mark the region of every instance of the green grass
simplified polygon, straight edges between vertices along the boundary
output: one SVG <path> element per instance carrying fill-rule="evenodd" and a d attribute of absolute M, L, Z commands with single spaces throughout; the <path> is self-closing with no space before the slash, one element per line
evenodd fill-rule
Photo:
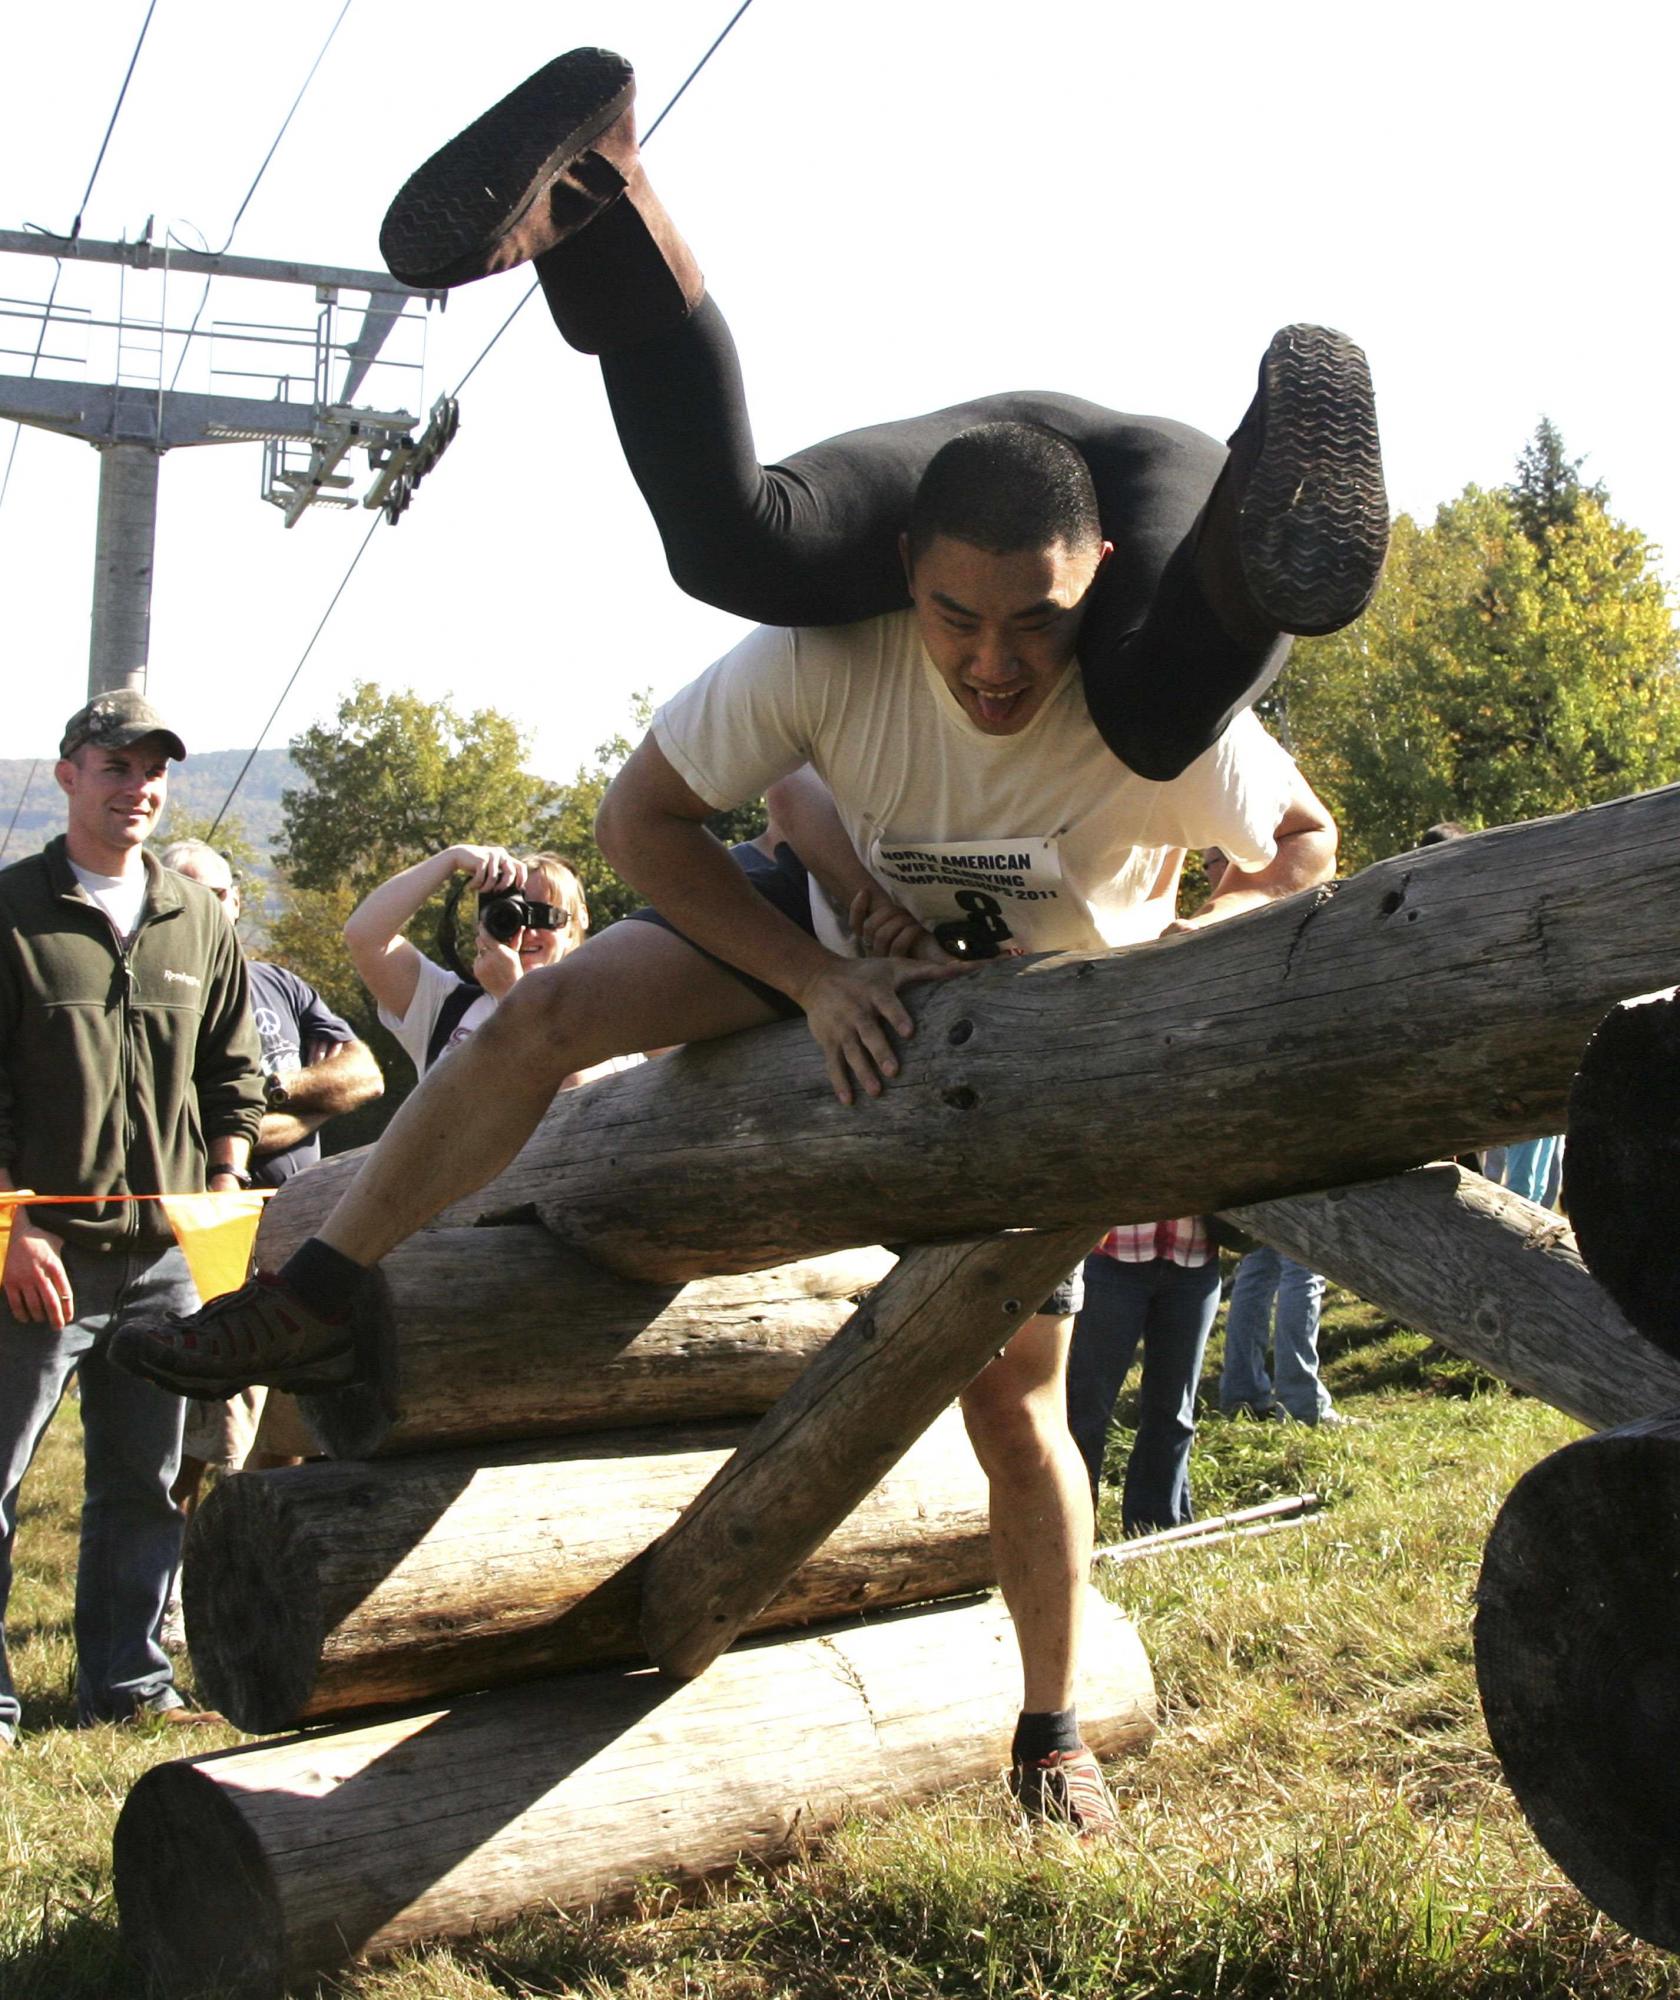
<path fill-rule="evenodd" d="M 696 1904 L 649 1884 L 639 1908 L 610 1922 L 545 1913 L 486 1937 L 351 1971 L 320 1991 L 365 2000 L 503 2000 L 512 1995 L 622 1995 L 634 2000 L 766 2000 L 792 1994 L 847 2000 L 937 2000 L 947 1995 L 1066 2000 L 1514 2000 L 1631 2000 L 1675 1991 L 1671 1960 L 1629 1938 L 1579 1897 L 1531 1839 L 1504 1785 L 1481 1723 L 1470 1648 L 1471 1594 L 1491 1517 L 1522 1470 L 1578 1433 L 1571 1421 L 1498 1385 L 1370 1310 L 1332 1292 L 1324 1334 L 1327 1377 L 1342 1409 L 1369 1421 L 1339 1432 L 1208 1418 L 1199 1437 L 1193 1477 L 1202 1515 L 1311 1487 L 1329 1502 L 1312 1524 L 1245 1544 L 1125 1565 L 1105 1584 L 1141 1628 L 1161 1692 L 1164 1730 L 1150 1754 L 1113 1767 L 1123 1837 L 1099 1855 L 1020 1833 L 993 1787 L 973 1787 L 843 1832 L 779 1870 L 747 1870 Z M 14 1665 L 35 1729 L 0 1767 L 0 1992 L 11 2000 L 86 2000 L 141 1992 L 117 1941 L 109 1871 L 110 1830 L 127 1785 L 181 1744 L 158 1733 L 69 1729 L 69 1595 L 78 1471 L 73 1413 L 50 1432 L 20 1529 Z M 1103 1525 L 1117 1532 L 1117 1495 L 1106 1495 Z"/>

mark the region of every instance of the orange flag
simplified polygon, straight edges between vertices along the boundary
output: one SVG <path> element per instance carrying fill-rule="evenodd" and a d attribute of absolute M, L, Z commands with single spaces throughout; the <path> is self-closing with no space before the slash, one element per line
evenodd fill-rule
<path fill-rule="evenodd" d="M 28 1190 L 0 1192 L 0 1268 L 3 1268 L 9 1244 L 12 1222 L 12 1212 L 15 1207 L 32 1199 L 32 1193 Z"/>
<path fill-rule="evenodd" d="M 235 1192 L 159 1196 L 161 1202 L 183 1252 L 203 1304 L 238 1288 L 248 1277 L 258 1224 L 267 1195 L 265 1191 L 243 1190 Z"/>

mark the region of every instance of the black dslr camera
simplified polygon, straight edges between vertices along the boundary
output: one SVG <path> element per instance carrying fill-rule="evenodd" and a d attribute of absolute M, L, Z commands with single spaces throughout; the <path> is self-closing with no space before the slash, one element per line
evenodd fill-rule
<path fill-rule="evenodd" d="M 508 944 L 514 941 L 523 929 L 563 931 L 569 924 L 569 911 L 563 907 L 529 900 L 519 891 L 481 893 L 478 897 L 478 919 L 487 934 L 498 943 Z"/>

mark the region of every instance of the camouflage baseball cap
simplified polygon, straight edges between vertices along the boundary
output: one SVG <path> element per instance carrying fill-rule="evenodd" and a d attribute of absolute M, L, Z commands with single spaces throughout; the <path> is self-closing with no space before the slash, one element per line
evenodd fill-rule
<path fill-rule="evenodd" d="M 183 742 L 141 693 L 132 689 L 117 689 L 100 694 L 73 715 L 67 723 L 60 745 L 60 757 L 67 757 L 88 743 L 101 748 L 125 748 L 151 734 L 161 735 L 172 759 L 183 762 L 187 755 Z"/>

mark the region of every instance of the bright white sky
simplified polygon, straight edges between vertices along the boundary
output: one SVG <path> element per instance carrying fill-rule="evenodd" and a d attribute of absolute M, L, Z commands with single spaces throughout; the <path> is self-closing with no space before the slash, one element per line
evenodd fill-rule
<path fill-rule="evenodd" d="M 1581 13 L 1475 0 L 1374 9 L 1288 0 L 1142 6 L 1121 0 L 757 0 L 649 148 L 649 170 L 697 251 L 743 351 L 762 455 L 768 459 L 845 428 L 1008 387 L 1058 388 L 1227 433 L 1245 407 L 1259 353 L 1279 323 L 1319 319 L 1353 332 L 1372 357 L 1394 505 L 1425 517 L 1467 483 L 1502 482 L 1542 411 L 1680 571 L 1680 401 L 1672 388 L 1673 93 L 1680 11 L 1612 0 Z M 465 390 L 459 438 L 397 529 L 381 528 L 267 742 L 326 717 L 356 677 L 509 712 L 531 732 L 533 768 L 563 778 L 625 722 L 633 690 L 668 694 L 730 643 L 736 623 L 678 594 L 615 446 L 595 366 L 560 343 L 536 299 Z M 413 165 L 533 67 L 570 44 L 600 41 L 633 58 L 647 123 L 727 19 L 734 1 L 356 0 L 232 245 L 245 254 L 374 267 L 384 206 Z M 151 640 L 151 695 L 199 750 L 250 745 L 355 551 L 369 516 L 317 510 L 291 531 L 258 498 L 260 446 L 175 450 L 163 464 Z M 209 0 L 161 0 L 83 226 L 90 238 L 197 230 L 217 246 L 342 0 L 293 0 L 281 11 Z M 1 755 L 52 755 L 63 719 L 84 697 L 98 459 L 88 445 L 26 430 L 0 517 Z M 144 13 L 144 0 L 89 0 L 79 7 L 9 9 L 0 95 L 0 226 L 69 227 Z M 521 274 L 467 288 L 429 326 L 421 410 L 462 375 L 527 282 Z M 206 317 L 308 320 L 306 290 L 217 286 Z M 113 267 L 68 268 L 59 300 L 111 313 Z M 44 298 L 51 261 L 5 257 L 0 294 Z M 201 282 L 175 276 L 168 318 L 189 319 Z M 129 309 L 157 312 L 155 279 L 130 279 Z M 180 386 L 212 386 L 194 359 Z"/>

